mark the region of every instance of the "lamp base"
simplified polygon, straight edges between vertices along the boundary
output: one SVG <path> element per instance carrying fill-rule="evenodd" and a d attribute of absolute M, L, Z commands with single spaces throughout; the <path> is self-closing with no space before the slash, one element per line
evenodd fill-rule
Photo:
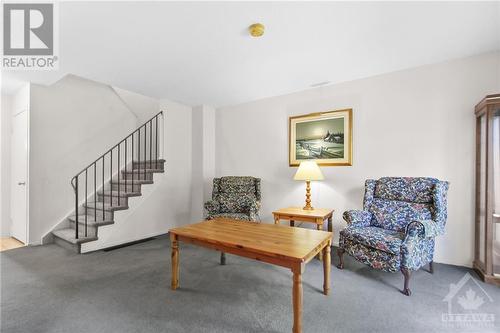
<path fill-rule="evenodd" d="M 312 206 L 308 205 L 307 205 L 303 207 L 303 210 L 314 210 L 314 208 Z"/>
<path fill-rule="evenodd" d="M 306 181 L 306 198 L 305 202 L 306 204 L 303 208 L 303 210 L 311 210 L 315 209 L 311 206 L 311 201 L 310 197 L 311 197 L 310 191 L 311 193 L 310 185 L 310 181 Z"/>

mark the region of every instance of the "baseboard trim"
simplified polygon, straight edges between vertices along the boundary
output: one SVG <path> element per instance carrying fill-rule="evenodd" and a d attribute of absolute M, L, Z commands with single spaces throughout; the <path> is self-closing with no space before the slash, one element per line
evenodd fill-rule
<path fill-rule="evenodd" d="M 152 240 L 156 238 L 153 237 L 149 237 L 149 238 L 142 239 L 118 245 L 105 248 L 101 249 L 103 250 L 101 251 L 108 252 L 119 249 L 137 244 L 144 243 Z"/>

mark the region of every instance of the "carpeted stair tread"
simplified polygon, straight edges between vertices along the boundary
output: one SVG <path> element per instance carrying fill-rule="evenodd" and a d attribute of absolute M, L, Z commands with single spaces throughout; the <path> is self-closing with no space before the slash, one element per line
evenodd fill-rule
<path fill-rule="evenodd" d="M 84 203 L 84 208 L 85 206 L 92 209 L 100 210 L 102 211 L 104 207 L 104 210 L 106 211 L 110 211 L 123 210 L 128 209 L 128 206 L 122 205 L 113 204 L 112 206 L 108 203 L 104 203 L 104 206 L 102 202 L 96 202 L 98 203 L 93 202 L 89 202 L 85 205 Z"/>
<path fill-rule="evenodd" d="M 75 237 L 75 229 L 68 228 L 66 229 L 61 229 L 53 231 L 52 232 L 53 235 L 62 239 L 72 244 L 80 244 L 92 241 L 97 240 L 97 237 L 91 236 L 93 237 L 85 237 L 81 234 L 77 240 Z"/>
<path fill-rule="evenodd" d="M 97 193 L 100 195 L 118 197 L 120 194 L 120 197 L 126 197 L 141 196 L 141 192 L 137 191 L 132 192 L 130 191 L 126 192 L 122 190 L 121 189 L 119 193 L 117 190 L 110 191 L 105 189 L 104 194 L 102 190 Z"/>
<path fill-rule="evenodd" d="M 134 168 L 136 169 L 125 170 L 121 170 L 122 174 L 135 174 L 135 175 L 147 173 L 163 173 L 166 171 L 162 169 L 154 169 L 145 168 L 147 169 L 139 168 Z"/>
<path fill-rule="evenodd" d="M 94 227 L 107 225 L 112 224 L 115 222 L 112 220 L 100 220 L 99 217 L 102 217 L 102 213 L 101 215 L 97 214 L 97 221 L 94 220 L 94 215 L 89 215 L 88 213 L 87 218 L 87 225 Z M 78 215 L 78 221 L 79 225 L 85 224 L 85 214 L 82 214 Z M 76 215 L 72 215 L 67 218 L 72 222 L 76 222 Z"/>
<path fill-rule="evenodd" d="M 116 180 L 114 180 L 113 179 L 112 184 L 132 184 L 136 185 L 147 184 L 153 184 L 153 180 L 135 179 L 134 180 L 128 179 L 120 179 L 120 181 Z"/>
<path fill-rule="evenodd" d="M 156 159 L 158 160 L 153 159 L 151 160 L 134 160 L 133 163 L 138 164 L 151 163 L 149 162 L 153 163 L 157 162 L 158 164 L 163 163 L 167 162 L 166 161 L 165 159 Z"/>

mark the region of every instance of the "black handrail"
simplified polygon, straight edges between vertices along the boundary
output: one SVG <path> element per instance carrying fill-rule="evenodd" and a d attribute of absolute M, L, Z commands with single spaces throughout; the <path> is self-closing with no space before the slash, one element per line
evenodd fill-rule
<path fill-rule="evenodd" d="M 79 195 L 79 177 L 85 172 L 85 225 L 84 234 L 86 238 L 88 234 L 88 218 L 87 214 L 88 204 L 88 184 L 89 170 L 93 177 L 93 181 L 94 207 L 94 222 L 97 222 L 97 212 L 98 208 L 97 193 L 97 164 L 101 160 L 102 170 L 102 220 L 105 221 L 105 191 L 104 187 L 105 181 L 105 168 L 106 156 L 109 156 L 109 165 L 110 197 L 109 201 L 112 208 L 113 206 L 113 152 L 116 151 L 117 155 L 117 188 L 118 206 L 121 206 L 121 190 L 120 173 L 124 171 L 123 181 L 126 194 L 128 191 L 128 183 L 130 182 L 134 193 L 135 170 L 137 169 L 137 181 L 140 179 L 141 169 L 141 165 L 143 170 L 143 179 L 146 180 L 147 156 L 147 133 L 149 127 L 149 169 L 152 169 L 153 152 L 153 140 L 155 147 L 154 151 L 155 169 L 157 169 L 158 157 L 158 117 L 164 114 L 162 110 L 155 115 L 119 142 L 109 149 L 77 174 L 70 180 L 75 193 L 75 239 L 79 239 L 79 203 L 78 199 Z M 124 170 L 121 169 L 121 147 L 124 143 Z M 128 158 L 129 156 L 132 164 L 131 177 L 131 182 L 128 177 L 130 172 L 127 168 Z M 128 139 L 131 138 L 131 154 L 128 155 Z M 143 148 L 141 145 L 141 129 L 144 129 Z M 153 120 L 155 124 L 154 139 L 153 138 Z M 134 149 L 134 143 L 137 143 L 137 150 Z M 141 158 L 144 158 L 144 163 L 141 163 Z M 137 168 L 133 166 L 137 161 Z M 141 155 L 141 147 L 144 150 Z M 135 136 L 138 140 L 133 140 Z M 137 154 L 133 155 L 136 150 Z M 137 160 L 133 160 L 136 156 Z"/>

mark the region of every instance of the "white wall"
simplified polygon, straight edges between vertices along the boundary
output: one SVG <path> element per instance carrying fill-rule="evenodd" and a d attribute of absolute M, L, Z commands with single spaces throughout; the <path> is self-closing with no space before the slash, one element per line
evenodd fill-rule
<path fill-rule="evenodd" d="M 70 75 L 50 86 L 31 85 L 30 130 L 30 207 L 29 211 L 30 221 L 30 243 L 38 243 L 42 236 L 50 230 L 74 209 L 74 193 L 70 184 L 71 178 L 137 127 L 137 120 L 110 86 Z"/>
<path fill-rule="evenodd" d="M 121 99 L 133 115 L 138 119 L 138 127 L 149 120 L 154 114 L 152 114 L 152 110 L 156 111 L 155 115 L 160 109 L 159 100 L 133 92 L 116 87 L 112 87 L 115 92 Z"/>
<path fill-rule="evenodd" d="M 204 218 L 204 203 L 211 198 L 213 177 L 215 176 L 215 109 L 205 105 L 193 107 L 192 112 L 192 173 L 191 204 L 191 221 L 198 221 Z"/>
<path fill-rule="evenodd" d="M 213 108 L 205 105 L 203 111 L 203 184 L 204 194 L 203 198 L 205 202 L 211 199 L 213 179 L 215 177 L 216 167 L 215 154 L 216 156 L 216 110 Z"/>
<path fill-rule="evenodd" d="M 216 175 L 250 175 L 262 178 L 263 203 L 261 213 L 263 221 L 272 221 L 271 212 L 276 208 L 294 205 L 301 206 L 304 201 L 304 183 L 291 180 L 297 168 L 288 167 L 288 116 L 353 107 L 353 167 L 322 167 L 326 181 L 312 183 L 312 202 L 315 207 L 334 207 L 334 231 L 337 240 L 339 230 L 346 225 L 341 218 L 342 212 L 348 209 L 361 209 L 365 179 L 386 176 L 428 176 L 450 181 L 449 200 L 449 214 L 446 235 L 437 240 L 435 261 L 470 266 L 473 258 L 474 184 L 474 106 L 487 94 L 498 93 L 500 89 L 500 54 L 494 53 L 432 65 L 261 100 L 241 105 L 218 109 L 216 113 Z"/>
<path fill-rule="evenodd" d="M 191 145 L 192 143 L 191 151 L 192 159 L 191 180 L 192 178 L 191 187 L 191 219 L 201 219 L 203 215 L 203 202 L 204 198 L 203 179 L 203 157 L 204 153 L 203 148 L 203 106 L 197 106 L 192 108 L 192 138 Z"/>
<path fill-rule="evenodd" d="M 164 143 L 165 173 L 155 174 L 154 179 L 154 184 L 142 186 L 142 196 L 129 199 L 129 210 L 115 212 L 115 224 L 99 228 L 97 241 L 82 244 L 82 253 L 166 233 L 170 228 L 192 222 L 198 219 L 192 220 L 192 190 L 192 108 L 187 106 L 166 100 L 160 100 L 160 107 L 164 112 Z"/>
<path fill-rule="evenodd" d="M 0 124 L 0 237 L 6 237 L 10 236 L 10 227 L 11 223 L 10 218 L 10 185 L 11 181 L 10 172 L 11 166 L 10 168 L 11 120 L 12 116 L 11 112 L 12 104 L 12 95 L 1 94 L 1 101 Z"/>

